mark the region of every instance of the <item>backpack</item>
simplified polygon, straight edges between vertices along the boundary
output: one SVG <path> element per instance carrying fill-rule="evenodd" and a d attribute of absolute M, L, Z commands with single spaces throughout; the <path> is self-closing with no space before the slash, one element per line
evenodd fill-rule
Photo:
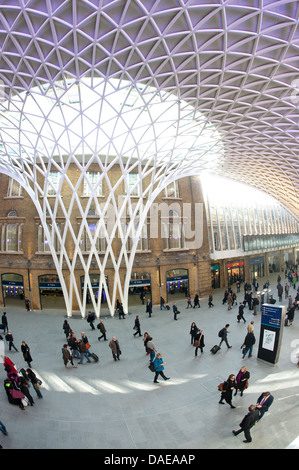
<path fill-rule="evenodd" d="M 149 366 L 147 367 L 153 372 L 157 371 L 156 370 L 156 368 L 153 362 L 150 362 Z"/>
<path fill-rule="evenodd" d="M 223 337 L 224 329 L 223 327 L 219 332 L 218 335 L 218 337 L 222 338 Z"/>
<path fill-rule="evenodd" d="M 218 386 L 218 390 L 220 391 L 223 391 L 224 381 L 222 384 L 221 382 Z"/>

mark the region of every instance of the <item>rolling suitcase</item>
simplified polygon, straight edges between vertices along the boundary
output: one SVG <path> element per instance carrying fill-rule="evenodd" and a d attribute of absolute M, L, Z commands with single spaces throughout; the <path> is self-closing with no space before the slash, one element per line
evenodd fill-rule
<path fill-rule="evenodd" d="M 94 353 L 91 353 L 91 356 L 94 361 L 97 362 L 99 361 L 99 357 Z"/>
<path fill-rule="evenodd" d="M 212 354 L 215 354 L 221 349 L 219 345 L 214 345 L 210 351 Z"/>

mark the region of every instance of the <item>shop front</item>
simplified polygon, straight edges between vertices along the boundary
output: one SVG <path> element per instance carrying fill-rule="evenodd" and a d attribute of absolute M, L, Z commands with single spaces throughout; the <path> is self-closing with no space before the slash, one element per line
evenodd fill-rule
<path fill-rule="evenodd" d="M 145 305 L 147 299 L 151 299 L 151 277 L 150 273 L 146 272 L 132 272 L 129 288 L 128 305 L 131 306 L 143 304 L 141 305 Z"/>
<path fill-rule="evenodd" d="M 167 296 L 167 302 L 173 302 L 182 298 L 187 297 L 189 290 L 189 273 L 187 269 L 174 269 L 166 272 Z"/>
<path fill-rule="evenodd" d="M 220 286 L 220 265 L 218 264 L 212 264 L 211 267 L 211 280 L 212 288 L 219 288 Z"/>
<path fill-rule="evenodd" d="M 62 289 L 58 275 L 54 274 L 45 274 L 38 277 L 39 288 L 41 309 L 53 309 L 51 308 L 65 309 L 65 303 Z"/>
<path fill-rule="evenodd" d="M 274 253 L 268 254 L 268 259 L 269 273 L 281 272 L 280 271 L 280 253 L 278 252 L 276 253 Z"/>
<path fill-rule="evenodd" d="M 227 263 L 227 268 L 228 284 L 231 285 L 237 281 L 244 282 L 245 280 L 244 264 L 244 260 L 239 260 L 237 261 L 231 261 Z"/>
<path fill-rule="evenodd" d="M 24 304 L 24 300 L 25 298 L 24 293 L 24 289 L 23 276 L 16 273 L 5 273 L 1 275 L 1 279 L 3 298 L 4 306 L 13 305 L 20 305 L 22 302 L 22 307 Z"/>
<path fill-rule="evenodd" d="M 260 278 L 265 276 L 265 271 L 264 258 L 263 256 L 261 257 L 253 258 L 249 259 L 249 268 L 250 282 L 254 279 Z"/>

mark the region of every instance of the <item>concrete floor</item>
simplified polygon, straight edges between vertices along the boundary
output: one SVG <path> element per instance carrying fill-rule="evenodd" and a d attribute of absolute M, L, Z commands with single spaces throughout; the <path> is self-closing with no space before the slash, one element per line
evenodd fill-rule
<path fill-rule="evenodd" d="M 82 330 L 86 333 L 94 351 L 100 356 L 100 362 L 89 364 L 85 361 L 75 369 L 65 370 L 60 349 L 66 340 L 62 328 L 65 312 L 53 310 L 29 312 L 22 308 L 6 307 L 8 320 L 18 348 L 24 338 L 30 347 L 33 359 L 32 367 L 43 382 L 42 391 L 44 398 L 39 401 L 35 396 L 35 406 L 22 411 L 18 407 L 8 403 L 3 386 L 0 387 L 1 412 L 0 420 L 6 425 L 9 435 L 0 434 L 0 444 L 6 449 L 105 449 L 151 450 L 202 449 L 273 449 L 298 448 L 299 422 L 298 395 L 299 371 L 293 358 L 299 343 L 299 323 L 297 310 L 293 326 L 284 329 L 279 362 L 274 366 L 259 361 L 256 357 L 258 347 L 260 315 L 254 317 L 246 307 L 245 316 L 248 322 L 254 319 L 256 341 L 253 357 L 242 360 L 240 348 L 246 334 L 246 325 L 236 322 L 237 306 L 230 311 L 222 305 L 223 289 L 214 290 L 214 307 L 209 310 L 206 299 L 201 299 L 201 309 L 186 309 L 186 301 L 177 302 L 181 313 L 178 321 L 174 321 L 172 311 L 160 311 L 159 307 L 154 307 L 152 318 L 148 318 L 144 306 L 134 307 L 125 320 L 109 317 L 103 317 L 109 340 L 115 335 L 119 340 L 122 351 L 121 361 L 114 362 L 107 342 L 98 341 L 98 330 L 92 331 L 86 320 L 74 316 L 68 321 L 79 338 Z M 260 393 L 267 390 L 271 391 L 275 398 L 271 409 L 252 430 L 253 443 L 243 444 L 244 434 L 234 437 L 231 430 L 237 429 L 250 404 L 255 403 Z M 135 314 L 140 314 L 142 334 L 146 330 L 152 335 L 157 348 L 166 363 L 165 372 L 172 379 L 153 384 L 153 375 L 148 369 L 142 338 L 132 337 Z M 233 399 L 235 409 L 218 404 L 220 394 L 216 386 L 231 373 L 236 374 L 244 363 L 252 376 L 243 397 L 238 396 Z M 192 320 L 204 330 L 206 346 L 202 355 L 194 358 L 194 349 L 190 344 L 189 330 Z M 228 322 L 230 326 L 229 341 L 233 348 L 228 350 L 224 344 L 216 357 L 210 353 L 210 348 L 219 341 L 218 330 Z M 26 366 L 21 352 L 9 351 L 5 343 L 5 352 L 19 368 Z M 269 278 L 276 299 L 276 274 Z M 6 376 L 4 368 L 0 367 L 1 384 Z M 244 300 L 242 291 L 237 300 Z"/>

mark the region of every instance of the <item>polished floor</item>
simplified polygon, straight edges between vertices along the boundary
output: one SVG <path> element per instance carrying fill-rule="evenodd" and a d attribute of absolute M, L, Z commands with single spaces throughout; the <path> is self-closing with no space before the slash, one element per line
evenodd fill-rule
<path fill-rule="evenodd" d="M 68 320 L 79 338 L 83 330 L 100 359 L 99 363 L 84 363 L 77 368 L 66 370 L 62 361 L 61 348 L 66 339 L 63 332 L 64 311 L 50 310 L 28 312 L 22 307 L 6 306 L 8 320 L 18 348 L 24 339 L 30 347 L 33 359 L 32 367 L 43 382 L 43 399 L 35 399 L 35 405 L 23 411 L 8 402 L 2 385 L 0 389 L 0 420 L 7 426 L 8 436 L 0 435 L 0 443 L 4 449 L 151 449 L 281 449 L 298 447 L 299 423 L 298 397 L 299 373 L 294 357 L 299 351 L 299 314 L 296 310 L 294 325 L 284 329 L 279 362 L 275 367 L 256 359 L 260 326 L 260 315 L 254 316 L 246 307 L 245 312 L 246 324 L 236 322 L 237 306 L 229 311 L 222 305 L 223 289 L 214 290 L 214 307 L 208 308 L 207 299 L 201 299 L 201 309 L 186 309 L 186 300 L 178 301 L 180 312 L 178 321 L 174 321 L 172 312 L 154 307 L 151 319 L 145 312 L 145 306 L 134 306 L 125 320 L 109 317 L 103 317 L 108 339 L 115 335 L 120 342 L 122 353 L 120 361 L 114 362 L 107 341 L 98 341 L 98 330 L 92 331 L 87 321 L 76 316 Z M 249 444 L 243 443 L 244 435 L 233 436 L 232 430 L 237 429 L 250 404 L 255 403 L 259 395 L 268 389 L 274 396 L 274 404 L 252 431 L 253 441 Z M 132 336 L 135 314 L 140 314 L 142 334 L 146 330 L 152 335 L 158 351 L 162 353 L 166 375 L 172 379 L 154 384 L 141 338 Z M 219 404 L 217 385 L 232 373 L 236 374 L 242 365 L 246 365 L 251 375 L 249 385 L 243 396 L 234 397 L 235 409 Z M 195 357 L 190 341 L 189 330 L 192 320 L 205 331 L 205 353 Z M 253 357 L 242 360 L 240 348 L 245 337 L 247 324 L 254 319 L 256 343 Z M 218 331 L 226 323 L 230 323 L 229 343 L 233 346 L 229 350 L 224 344 L 216 356 L 210 354 L 210 348 L 219 341 Z M 9 351 L 4 341 L 5 352 L 19 368 L 26 365 L 20 352 Z M 269 278 L 276 299 L 276 274 Z M 7 373 L 0 367 L 0 378 L 2 383 Z M 237 299 L 243 300 L 243 290 Z"/>

